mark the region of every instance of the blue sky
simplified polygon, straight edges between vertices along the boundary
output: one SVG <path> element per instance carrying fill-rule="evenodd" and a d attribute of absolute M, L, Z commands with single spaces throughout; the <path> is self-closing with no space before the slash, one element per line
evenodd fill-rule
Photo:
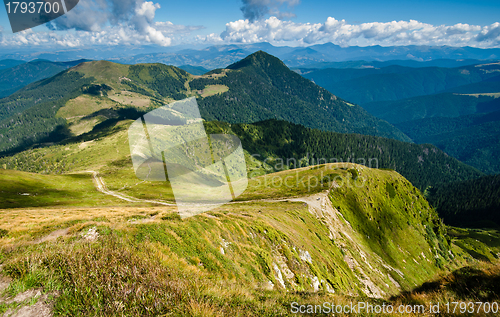
<path fill-rule="evenodd" d="M 73 11 L 45 26 L 39 26 L 30 31 L 12 34 L 5 9 L 0 9 L 0 24 L 3 29 L 0 35 L 0 47 L 25 46 L 30 45 L 64 47 L 110 44 L 154 44 L 164 46 L 184 44 L 202 44 L 247 43 L 267 41 L 277 45 L 308 45 L 327 42 L 333 42 L 340 45 L 407 45 L 411 44 L 492 47 L 500 47 L 500 0 L 457 1 L 443 0 L 423 0 L 419 1 L 399 0 L 365 1 L 287 0 L 221 0 L 202 1 L 198 0 L 183 1 L 161 0 L 80 0 L 79 5 Z"/>
<path fill-rule="evenodd" d="M 461 23 L 487 25 L 500 21 L 500 1 L 496 0 L 459 1 L 441 0 L 424 0 L 416 1 L 412 0 L 346 1 L 312 0 L 303 0 L 292 10 L 296 15 L 295 21 L 305 23 L 309 22 L 314 23 L 324 22 L 330 16 L 339 19 L 344 19 L 351 23 L 384 22 L 412 19 L 436 25 Z M 185 2 L 168 0 L 166 1 L 156 1 L 162 5 L 162 10 L 158 12 L 158 18 L 180 24 L 196 24 L 201 22 L 214 32 L 222 31 L 225 23 L 243 18 L 241 10 L 242 2 L 237 0 L 190 1 L 188 6 Z"/>

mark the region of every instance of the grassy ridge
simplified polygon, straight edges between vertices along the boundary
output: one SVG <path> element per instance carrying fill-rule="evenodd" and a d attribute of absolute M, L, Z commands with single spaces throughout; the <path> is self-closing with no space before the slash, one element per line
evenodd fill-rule
<path fill-rule="evenodd" d="M 360 300 L 344 296 L 371 296 L 388 298 L 413 289 L 440 273 L 479 259 L 494 262 L 500 249 L 490 234 L 457 229 L 447 230 L 418 189 L 394 171 L 371 169 L 357 164 L 327 164 L 265 175 L 252 180 L 241 199 L 255 201 L 227 204 L 208 213 L 180 220 L 173 207 L 107 207 L 121 204 L 96 191 L 86 190 L 92 185 L 88 175 L 40 175 L 6 170 L 1 178 L 8 176 L 18 181 L 20 186 L 7 179 L 2 190 L 13 188 L 44 187 L 39 197 L 60 199 L 61 209 L 2 210 L 0 260 L 4 273 L 15 280 L 7 290 L 12 296 L 31 288 L 40 288 L 49 293 L 58 292 L 54 308 L 56 314 L 67 315 L 88 314 L 117 315 L 159 315 L 169 313 L 175 316 L 197 315 L 201 316 L 252 315 L 266 316 L 289 315 L 291 302 L 311 304 L 333 301 L 340 304 Z M 115 161 L 100 168 L 106 179 L 118 186 L 128 179 L 127 169 Z M 72 206 L 76 202 L 53 195 L 51 187 L 65 187 L 60 197 L 77 199 L 82 207 L 70 209 L 63 208 L 65 202 Z M 158 192 L 153 183 L 144 184 L 143 192 Z M 396 297 L 390 302 L 395 304 L 411 302 L 407 297 Z M 60 238 L 47 239 L 49 233 L 65 230 Z M 327 188 L 332 188 L 328 196 L 321 196 Z M 281 201 L 269 201 L 268 198 L 285 198 Z M 84 208 L 92 200 L 94 208 Z M 0 304 L 0 312 L 9 306 Z M 366 299 L 374 303 L 383 301 Z"/>
<path fill-rule="evenodd" d="M 223 206 L 206 214 L 181 220 L 174 215 L 171 208 L 161 208 L 150 214 L 143 208 L 142 215 L 123 219 L 110 212 L 90 220 L 83 213 L 79 222 L 76 218 L 64 224 L 55 223 L 48 227 L 28 226 L 39 221 L 26 219 L 23 227 L 13 227 L 0 241 L 6 250 L 16 242 L 21 244 L 10 252 L 1 252 L 3 272 L 16 280 L 9 292 L 15 293 L 34 287 L 41 287 L 48 292 L 57 290 L 60 294 L 54 307 L 57 314 L 97 313 L 105 315 L 135 315 L 172 313 L 176 315 L 227 315 L 238 311 L 244 315 L 264 315 L 289 314 L 291 301 L 344 300 L 341 294 L 385 297 L 398 294 L 400 289 L 410 290 L 436 275 L 441 269 L 448 266 L 451 248 L 444 235 L 444 229 L 437 216 L 416 188 L 395 172 L 377 170 L 351 164 L 345 169 L 339 165 L 307 168 L 310 174 L 320 178 L 327 172 L 338 175 L 334 188 L 321 204 L 308 206 L 299 201 L 236 203 Z M 29 236 L 40 237 L 38 231 L 47 232 L 61 228 L 68 227 L 69 235 L 49 242 L 29 244 Z M 341 178 L 346 183 L 367 179 L 365 186 L 355 191 L 342 185 Z M 84 238 L 94 226 L 99 236 L 95 242 Z M 294 170 L 271 175 L 282 180 L 294 175 Z M 250 187 L 256 198 L 268 196 L 261 189 Z M 455 265 L 470 257 L 457 251 Z M 300 192 L 306 195 L 311 191 L 304 188 Z M 326 296 L 334 291 L 338 297 Z"/>

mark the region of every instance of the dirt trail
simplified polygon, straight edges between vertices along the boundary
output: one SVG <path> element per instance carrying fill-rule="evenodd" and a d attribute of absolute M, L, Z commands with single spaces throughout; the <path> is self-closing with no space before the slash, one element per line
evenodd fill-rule
<path fill-rule="evenodd" d="M 56 230 L 48 235 L 41 238 L 33 242 L 35 244 L 40 244 L 49 241 L 53 241 L 62 236 L 64 236 L 68 234 L 69 232 L 69 228 L 65 228 L 65 229 Z"/>
<path fill-rule="evenodd" d="M 93 181 L 95 186 L 98 191 L 104 193 L 102 194 L 110 195 L 116 198 L 130 202 L 138 203 L 142 202 L 142 203 L 146 202 L 149 203 L 158 204 L 166 206 L 177 206 L 174 204 L 157 201 L 151 200 L 147 200 L 135 198 L 124 194 L 109 190 L 106 185 L 103 178 L 99 176 L 99 173 L 95 171 L 87 171 L 88 173 L 92 173 Z"/>
<path fill-rule="evenodd" d="M 240 201 L 232 201 L 226 204 L 238 204 L 254 202 L 303 202 L 309 205 L 310 208 L 321 209 L 330 191 L 333 187 L 338 186 L 335 182 L 331 187 L 326 191 L 309 196 L 297 197 L 290 197 L 271 199 L 260 199 Z M 93 181 L 96 188 L 101 193 L 112 196 L 119 199 L 135 203 L 149 203 L 158 204 L 166 206 L 177 206 L 176 204 L 168 203 L 152 200 L 148 200 L 140 199 L 110 190 L 107 187 L 104 180 L 97 171 L 86 171 L 86 173 L 92 173 Z M 193 203 L 187 204 L 187 203 L 183 206 L 188 206 L 193 214 L 194 215 L 200 213 L 200 210 L 205 209 L 208 204 L 204 203 Z"/>

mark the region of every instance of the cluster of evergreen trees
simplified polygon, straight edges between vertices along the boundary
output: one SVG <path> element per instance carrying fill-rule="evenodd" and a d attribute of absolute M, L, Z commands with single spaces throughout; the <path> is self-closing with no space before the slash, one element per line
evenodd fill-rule
<path fill-rule="evenodd" d="M 438 185 L 428 189 L 426 195 L 431 204 L 435 206 L 439 214 L 447 224 L 468 227 L 474 226 L 479 227 L 489 227 L 493 226 L 500 227 L 500 175 L 490 175 L 477 179 Z"/>
<path fill-rule="evenodd" d="M 186 91 L 185 83 L 189 77 L 188 73 L 178 68 L 161 64 L 156 64 L 148 65 L 140 64 L 130 66 L 129 71 L 129 78 L 135 82 L 143 85 L 158 93 L 161 97 L 169 97 L 178 100 L 186 98 L 185 90 Z M 134 88 L 143 90 L 145 90 L 132 83 L 126 83 Z"/>
<path fill-rule="evenodd" d="M 55 117 L 57 112 L 69 99 L 74 98 L 83 93 L 82 88 L 89 87 L 92 79 L 83 77 L 83 75 L 76 72 L 64 72 L 53 77 L 30 85 L 18 92 L 6 98 L 0 99 L 0 111 L 3 111 L 0 116 L 3 120 L 0 123 L 0 153 L 16 152 L 37 143 L 50 142 L 56 142 L 68 136 L 65 119 Z"/>
<path fill-rule="evenodd" d="M 317 130 L 278 120 L 269 120 L 252 124 L 230 124 L 219 122 L 210 122 L 206 123 L 208 133 L 233 133 L 241 139 L 244 149 L 253 154 L 260 160 L 266 160 L 276 169 L 297 167 L 299 161 L 301 166 L 314 165 L 325 163 L 348 162 L 365 165 L 369 167 L 394 169 L 409 180 L 415 186 L 422 190 L 430 186 L 476 178 L 484 175 L 479 171 L 456 160 L 432 145 L 420 145 L 383 138 L 357 134 L 344 134 Z"/>

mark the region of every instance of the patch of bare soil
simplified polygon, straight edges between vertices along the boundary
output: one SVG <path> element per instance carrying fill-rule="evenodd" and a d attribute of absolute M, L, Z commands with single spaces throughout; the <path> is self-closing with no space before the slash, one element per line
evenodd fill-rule
<path fill-rule="evenodd" d="M 21 302 L 31 299 L 37 299 L 36 303 L 32 305 L 25 305 L 18 307 L 14 309 L 11 308 L 4 313 L 3 317 L 53 317 L 53 301 L 49 299 L 49 295 L 47 294 L 41 295 L 40 291 L 29 290 L 27 292 L 17 295 L 15 299 L 19 299 L 24 298 Z"/>
<path fill-rule="evenodd" d="M 62 236 L 64 236 L 68 234 L 69 230 L 69 228 L 67 228 L 63 229 L 57 230 L 44 237 L 41 238 L 35 241 L 34 244 L 38 244 L 43 243 L 49 241 L 53 241 Z"/>
<path fill-rule="evenodd" d="M 1 317 L 53 317 L 53 300 L 51 299 L 49 294 L 42 294 L 41 289 L 32 289 L 19 294 L 12 298 L 9 298 L 5 296 L 0 296 L 0 304 L 22 304 L 14 308 L 9 308 Z M 0 295 L 7 289 L 11 281 L 10 278 L 0 275 Z M 36 301 L 32 306 L 28 303 Z"/>

